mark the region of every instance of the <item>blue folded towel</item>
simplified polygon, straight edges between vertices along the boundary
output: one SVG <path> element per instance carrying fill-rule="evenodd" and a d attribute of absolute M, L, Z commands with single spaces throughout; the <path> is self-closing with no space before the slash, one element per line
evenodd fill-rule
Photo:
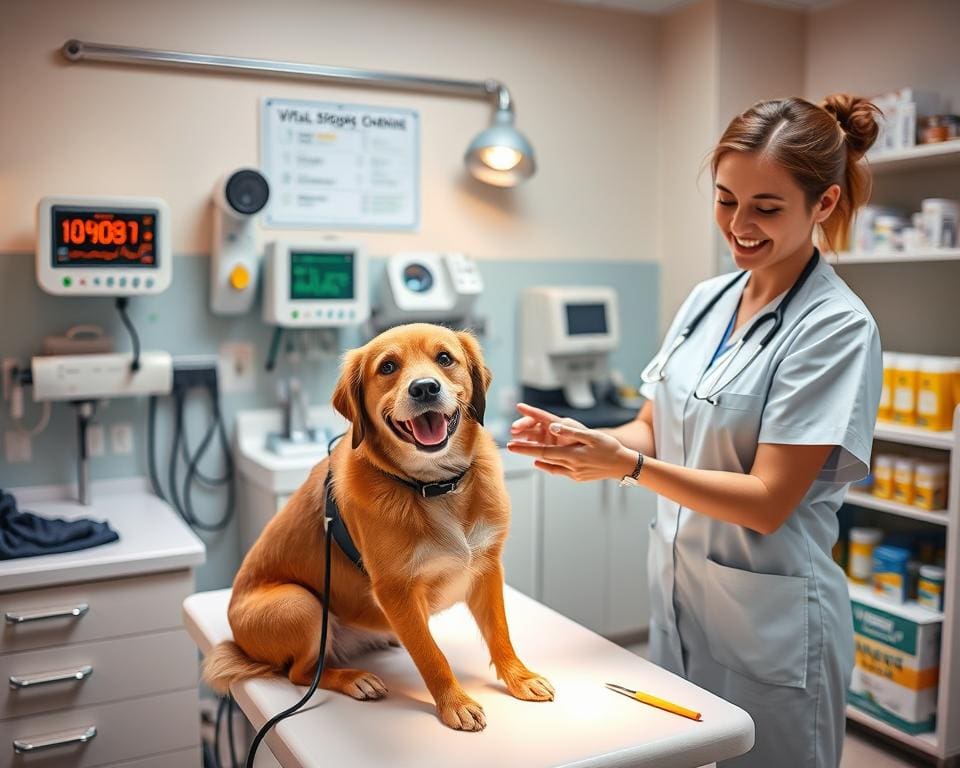
<path fill-rule="evenodd" d="M 75 551 L 101 545 L 118 540 L 119 536 L 107 523 L 84 519 L 67 520 L 45 518 L 30 512 L 18 512 L 14 496 L 0 489 L 0 560 Z"/>

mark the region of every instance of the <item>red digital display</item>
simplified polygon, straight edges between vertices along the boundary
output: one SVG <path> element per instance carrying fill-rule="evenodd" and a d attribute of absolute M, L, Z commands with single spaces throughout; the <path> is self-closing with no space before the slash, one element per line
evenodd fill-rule
<path fill-rule="evenodd" d="M 53 239 L 52 258 L 54 267 L 96 266 L 103 267 L 133 267 L 156 268 L 157 242 L 157 210 L 125 209 L 96 210 L 69 206 L 54 206 L 52 210 L 53 224 Z"/>

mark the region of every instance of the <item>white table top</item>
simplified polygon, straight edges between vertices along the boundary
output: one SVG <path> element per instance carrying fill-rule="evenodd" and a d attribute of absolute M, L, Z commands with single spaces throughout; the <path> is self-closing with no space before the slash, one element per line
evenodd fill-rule
<path fill-rule="evenodd" d="M 169 505 L 147 490 L 142 477 L 134 480 L 99 482 L 91 486 L 92 505 L 86 506 L 67 496 L 69 489 L 53 487 L 23 488 L 8 489 L 16 498 L 19 511 L 29 511 L 45 517 L 70 519 L 85 518 L 108 522 L 120 537 L 118 541 L 73 552 L 11 559 L 0 562 L 0 592 L 196 567 L 204 562 L 206 551 L 203 543 Z"/>
<path fill-rule="evenodd" d="M 479 733 L 453 731 L 439 721 L 431 698 L 409 655 L 402 649 L 373 652 L 356 660 L 356 666 L 376 673 L 389 688 L 385 700 L 360 702 L 338 693 L 318 691 L 303 710 L 278 724 L 265 739 L 272 752 L 286 768 L 340 765 L 400 768 L 522 766 L 610 767 L 644 766 L 690 768 L 741 755 L 754 744 L 754 723 L 745 711 L 625 650 L 507 586 L 505 596 L 511 635 L 519 656 L 529 668 L 547 677 L 557 689 L 556 701 L 545 703 L 524 702 L 510 697 L 489 666 L 489 654 L 465 605 L 459 604 L 431 619 L 431 629 L 464 689 L 484 707 L 488 727 Z M 278 677 L 246 680 L 233 686 L 234 698 L 257 729 L 269 718 L 299 701 L 306 689 Z M 226 616 L 230 589 L 193 594 L 184 603 L 185 626 L 203 653 L 232 634 Z M 703 722 L 697 722 L 644 705 L 604 688 L 605 681 L 640 689 L 702 713 Z"/>

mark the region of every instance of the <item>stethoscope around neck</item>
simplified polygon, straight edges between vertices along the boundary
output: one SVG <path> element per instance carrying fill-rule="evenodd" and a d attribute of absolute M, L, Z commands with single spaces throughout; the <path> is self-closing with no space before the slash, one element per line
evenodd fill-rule
<path fill-rule="evenodd" d="M 738 341 L 718 359 L 714 371 L 705 372 L 693 394 L 696 399 L 706 401 L 713 405 L 718 405 L 717 395 L 738 377 L 763 350 L 782 327 L 784 314 L 794 296 L 798 293 L 814 270 L 819 260 L 819 252 L 817 248 L 794 283 L 775 308 L 757 318 Z M 665 368 L 679 347 L 690 337 L 717 302 L 748 273 L 745 269 L 727 282 L 684 328 L 669 347 L 654 358 L 641 374 L 643 383 L 658 383 L 666 378 Z M 724 376 L 740 351 L 762 327 L 769 324 L 769 327 L 738 370 L 725 381 Z"/>

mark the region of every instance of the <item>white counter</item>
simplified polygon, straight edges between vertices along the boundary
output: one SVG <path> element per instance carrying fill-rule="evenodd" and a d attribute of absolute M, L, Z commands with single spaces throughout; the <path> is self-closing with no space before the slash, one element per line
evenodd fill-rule
<path fill-rule="evenodd" d="M 59 487 L 19 488 L 7 489 L 16 498 L 18 511 L 29 511 L 48 518 L 107 520 L 120 537 L 118 541 L 73 552 L 12 559 L 0 562 L 0 591 L 22 590 L 45 586 L 144 574 L 195 567 L 205 561 L 205 545 L 167 504 L 150 492 L 142 478 L 128 480 L 96 482 L 91 487 L 92 505 L 86 506 L 67 496 L 72 489 Z"/>
<path fill-rule="evenodd" d="M 438 720 L 431 697 L 409 656 L 403 649 L 375 652 L 357 660 L 355 666 L 378 674 L 391 692 L 383 701 L 359 702 L 338 693 L 318 691 L 304 710 L 280 723 L 265 739 L 274 754 L 286 768 L 340 765 L 400 768 L 522 766 L 529 768 L 540 766 L 691 768 L 746 753 L 754 743 L 754 724 L 745 711 L 654 665 L 508 587 L 505 594 L 512 639 L 523 662 L 552 681 L 557 691 L 556 701 L 545 703 L 524 702 L 510 697 L 489 666 L 489 654 L 465 605 L 459 604 L 430 620 L 432 631 L 464 689 L 484 707 L 488 726 L 480 733 L 451 731 Z M 204 654 L 219 641 L 232 638 L 226 615 L 230 589 L 194 594 L 183 603 L 186 627 Z M 279 678 L 259 678 L 234 685 L 232 694 L 257 729 L 270 717 L 297 702 L 306 690 Z M 699 723 L 645 705 L 605 689 L 607 681 L 646 691 L 703 713 Z"/>

